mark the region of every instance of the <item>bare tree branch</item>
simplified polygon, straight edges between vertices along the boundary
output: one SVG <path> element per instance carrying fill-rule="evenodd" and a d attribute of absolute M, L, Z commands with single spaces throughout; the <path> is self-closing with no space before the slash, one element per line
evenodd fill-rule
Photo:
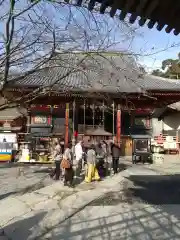
<path fill-rule="evenodd" d="M 93 87 L 88 80 L 88 66 L 84 68 L 81 66 L 86 58 L 91 59 L 96 62 L 96 66 L 91 66 L 96 74 L 103 71 L 101 64 L 93 55 L 89 53 L 93 50 L 100 56 L 100 52 L 115 48 L 124 41 L 129 41 L 129 49 L 131 46 L 132 39 L 136 31 L 134 28 L 125 23 L 114 21 L 113 25 L 109 24 L 109 20 L 104 16 L 98 16 L 96 12 L 90 12 L 85 9 L 76 7 L 69 5 L 55 2 L 46 6 L 46 4 L 37 1 L 32 4 L 28 4 L 20 8 L 17 2 L 15 2 L 7 18 L 5 13 L 2 14 L 4 23 L 7 25 L 6 40 L 3 44 L 0 54 L 0 68 L 3 70 L 4 74 L 1 78 L 2 85 L 1 90 L 2 94 L 8 86 L 25 81 L 28 76 L 34 76 L 35 73 L 40 74 L 41 71 L 53 71 L 57 69 L 66 69 L 66 73 L 53 81 L 48 80 L 45 86 L 38 87 L 27 95 L 13 98 L 8 98 L 6 106 L 11 103 L 29 102 L 38 97 L 49 92 L 54 91 L 54 88 L 58 83 L 62 88 L 65 93 L 68 88 L 68 84 L 64 83 L 64 79 L 71 75 L 79 72 L 83 73 L 89 87 Z M 73 64 L 72 59 L 61 59 L 54 63 L 56 50 L 63 53 L 69 53 L 73 51 L 86 51 L 85 57 L 74 63 Z M 119 29 L 121 39 L 116 39 L 115 32 Z M 136 54 L 129 52 L 125 52 L 124 55 L 134 56 Z M 4 106 L 0 106 L 1 110 Z M 49 6 L 52 9 L 49 11 Z M 110 62 L 109 64 L 113 66 Z"/>

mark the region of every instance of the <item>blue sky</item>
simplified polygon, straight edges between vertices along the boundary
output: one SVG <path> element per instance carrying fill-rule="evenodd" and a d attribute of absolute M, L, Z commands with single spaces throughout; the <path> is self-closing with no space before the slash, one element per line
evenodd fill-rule
<path fill-rule="evenodd" d="M 94 17 L 99 22 L 105 22 L 105 24 L 100 24 L 103 30 L 100 33 L 105 35 L 108 30 L 113 28 L 110 33 L 109 38 L 112 38 L 115 43 L 110 48 L 110 50 L 130 51 L 141 55 L 138 59 L 139 63 L 143 65 L 149 72 L 156 68 L 161 68 L 161 63 L 164 59 L 171 58 L 176 58 L 180 50 L 180 35 L 176 37 L 173 33 L 167 34 L 164 29 L 160 33 L 156 28 L 156 24 L 153 29 L 149 29 L 145 26 L 140 28 L 137 23 L 132 27 L 137 27 L 136 33 L 131 36 L 128 33 L 128 37 L 124 36 L 129 32 L 128 28 L 122 23 L 120 23 L 119 19 L 113 19 L 107 14 L 106 16 L 98 14 L 95 14 Z M 77 10 L 77 8 L 72 8 L 72 11 L 76 20 L 83 26 L 84 22 L 84 15 L 82 10 Z M 91 14 L 88 15 L 89 19 L 91 19 L 91 26 L 94 26 L 94 19 L 91 18 Z M 68 15 L 68 9 L 63 9 L 64 16 Z M 85 9 L 85 14 L 88 14 Z"/>
<path fill-rule="evenodd" d="M 140 61 L 140 63 L 146 66 L 149 71 L 155 68 L 160 67 L 161 67 L 161 64 L 162 60 L 169 58 L 177 58 L 177 55 L 180 51 L 180 35 L 176 36 L 173 33 L 167 34 L 164 29 L 160 32 L 155 28 L 150 30 L 146 27 L 143 27 L 139 30 L 143 33 L 143 37 L 135 38 L 134 41 L 134 48 L 138 50 L 142 48 L 143 50 L 144 55 L 146 55 L 151 54 L 153 55 L 145 56 L 141 57 L 139 61 Z M 156 52 L 160 52 L 156 54 L 151 53 L 156 53 Z M 172 45 L 176 47 L 171 47 Z"/>
<path fill-rule="evenodd" d="M 62 6 L 58 5 L 58 10 L 53 7 L 52 4 L 45 4 L 45 2 L 41 2 L 42 7 L 39 11 L 44 11 L 52 21 L 52 26 L 56 26 L 57 34 L 60 35 L 61 33 L 60 28 L 65 26 L 69 20 L 69 13 L 73 14 L 73 19 L 71 19 L 71 23 L 68 27 L 69 34 L 71 34 L 80 41 L 80 46 L 84 48 L 83 35 L 85 30 L 91 43 L 92 49 L 101 44 L 102 39 L 106 37 L 108 31 L 109 35 L 105 42 L 105 46 L 110 39 L 113 44 L 109 48 L 110 50 L 119 51 L 129 51 L 134 53 L 138 55 L 138 59 L 139 63 L 145 67 L 149 72 L 156 68 L 160 68 L 162 60 L 169 58 L 176 58 L 178 53 L 180 52 L 180 36 L 174 36 L 173 33 L 167 34 L 163 29 L 160 33 L 156 28 L 150 30 L 146 27 L 138 27 L 138 24 L 134 25 L 130 28 L 124 23 L 120 22 L 118 18 L 114 19 L 110 18 L 109 14 L 105 15 L 101 15 L 97 13 L 92 17 L 91 13 L 81 8 Z M 5 28 L 5 22 L 0 22 L 0 33 L 4 32 Z M 96 21 L 98 22 L 98 26 L 101 30 L 100 29 L 101 38 L 96 28 Z M 136 33 L 130 34 L 130 30 L 135 27 L 137 28 Z M 23 7 L 24 0 L 22 0 L 18 2 L 19 4 L 19 8 Z M 175 47 L 170 47 L 173 45 L 179 45 Z M 76 27 L 73 22 L 74 21 L 76 22 Z M 16 27 L 20 26 L 19 22 Z M 0 12 L 4 11 L 4 7 Z M 8 4 L 9 7 L 9 1 Z"/>

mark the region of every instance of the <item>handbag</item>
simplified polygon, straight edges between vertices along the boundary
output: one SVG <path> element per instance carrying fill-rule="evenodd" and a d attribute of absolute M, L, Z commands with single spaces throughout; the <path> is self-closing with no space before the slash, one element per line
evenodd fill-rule
<path fill-rule="evenodd" d="M 61 168 L 67 169 L 70 168 L 70 164 L 68 160 L 69 159 L 63 158 L 61 162 L 61 166 L 60 164 Z"/>

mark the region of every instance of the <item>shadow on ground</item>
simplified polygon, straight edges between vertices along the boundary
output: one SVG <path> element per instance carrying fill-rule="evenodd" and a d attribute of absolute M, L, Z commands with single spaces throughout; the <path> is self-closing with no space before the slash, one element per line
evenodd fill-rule
<path fill-rule="evenodd" d="M 180 200 L 179 187 L 180 175 L 170 176 L 160 176 L 154 175 L 150 176 L 144 175 L 146 176 L 131 176 L 125 180 L 122 186 L 122 191 L 110 192 L 94 202 L 76 215 L 60 224 L 48 229 L 36 238 L 32 238 L 32 235 L 39 232 L 40 226 L 46 214 L 45 212 L 39 213 L 37 215 L 29 217 L 23 217 L 23 219 L 4 227 L 6 232 L 14 230 L 13 235 L 13 240 L 19 239 L 23 240 L 32 239 L 44 240 L 45 239 L 58 240 L 62 239 L 73 240 L 85 239 L 90 240 L 113 240 L 118 240 L 131 239 L 138 240 L 161 239 L 165 240 L 174 239 L 180 239 L 180 209 L 179 204 Z"/>
<path fill-rule="evenodd" d="M 130 176 L 125 182 L 126 186 L 125 189 L 128 189 L 128 192 L 131 192 L 132 197 L 149 204 L 161 205 L 168 204 L 180 204 L 180 174 L 175 174 L 177 175 L 170 175 L 172 176 L 166 175 L 140 175 L 142 176 L 134 175 Z M 125 193 L 126 195 L 126 190 Z"/>
<path fill-rule="evenodd" d="M 30 236 L 32 237 L 36 233 L 37 235 L 36 228 L 40 226 L 37 225 L 42 221 L 45 216 L 47 212 L 41 212 L 33 216 L 31 213 L 31 216 L 27 216 L 22 217 L 22 219 L 6 226 L 4 228 L 3 235 L 5 235 L 9 238 L 7 239 L 20 240 L 27 240 Z"/>
<path fill-rule="evenodd" d="M 0 200 L 1 200 L 8 197 L 17 193 L 18 192 L 12 191 L 14 192 L 10 192 L 3 194 L 0 195 Z"/>
<path fill-rule="evenodd" d="M 119 203 L 125 202 L 130 204 L 136 202 L 149 204 L 154 205 L 180 204 L 180 175 L 171 175 L 173 176 L 165 175 L 133 175 L 123 180 L 123 186 L 121 191 L 114 192 L 110 191 L 101 198 L 92 203 L 91 205 L 115 205 Z"/>
<path fill-rule="evenodd" d="M 35 184 L 30 185 L 22 189 L 15 191 L 8 192 L 4 194 L 1 194 L 0 196 L 0 200 L 2 200 L 12 195 L 12 196 L 15 195 L 22 195 L 27 193 L 31 193 L 42 188 L 46 186 L 43 182 L 44 181 L 40 181 Z"/>
<path fill-rule="evenodd" d="M 5 227 L 5 233 L 11 232 L 12 240 L 27 240 L 29 239 L 40 240 L 48 239 L 55 240 L 67 239 L 65 240 L 79 240 L 83 239 L 92 240 L 123 240 L 127 239 L 138 240 L 145 240 L 143 239 L 152 240 L 161 239 L 165 240 L 174 239 L 180 239 L 180 221 L 178 217 L 167 211 L 163 206 L 159 207 L 152 207 L 148 205 L 137 208 L 131 208 L 125 203 L 122 210 L 122 206 L 118 205 L 110 208 L 108 207 L 100 209 L 99 207 L 88 207 L 73 217 L 68 219 L 59 225 L 59 224 L 46 229 L 40 234 L 40 230 L 40 225 L 45 217 L 46 213 L 40 213 L 32 217 L 29 217 L 18 221 Z M 38 234 L 40 235 L 34 238 L 32 236 Z"/>
<path fill-rule="evenodd" d="M 130 164 L 120 163 L 119 166 L 119 170 L 120 172 L 125 170 L 130 167 L 132 166 Z"/>
<path fill-rule="evenodd" d="M 28 176 L 24 175 L 22 180 L 18 182 L 18 180 L 16 183 L 17 178 L 18 177 L 14 178 L 15 186 L 13 189 L 13 190 L 6 192 L 6 190 L 5 189 L 5 193 L 0 194 L 0 200 L 2 200 L 8 197 L 15 195 L 22 195 L 27 193 L 31 193 L 35 191 L 45 187 L 53 183 L 54 182 L 50 180 L 46 181 L 47 179 L 47 175 L 43 176 L 44 177 L 39 178 L 35 181 L 28 182 L 28 184 L 24 186 L 25 185 L 21 186 L 21 181 L 26 181 L 28 178 Z"/>
<path fill-rule="evenodd" d="M 0 165 L 0 169 L 13 168 L 17 168 L 15 167 L 22 166 L 20 164 L 12 162 L 1 162 Z M 27 164 L 26 166 L 28 167 Z"/>

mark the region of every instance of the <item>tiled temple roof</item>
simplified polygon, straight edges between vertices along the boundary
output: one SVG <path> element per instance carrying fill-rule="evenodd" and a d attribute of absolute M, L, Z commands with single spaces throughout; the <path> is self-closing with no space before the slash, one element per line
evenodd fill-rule
<path fill-rule="evenodd" d="M 24 108 L 20 108 L 14 107 L 12 108 L 7 108 L 3 110 L 0 110 L 0 121 L 12 120 L 16 119 L 20 117 L 26 116 L 27 114 L 27 110 Z"/>
<path fill-rule="evenodd" d="M 88 92 L 92 91 L 97 92 L 120 93 L 140 93 L 146 91 L 180 91 L 180 83 L 176 80 L 171 80 L 149 75 L 145 75 L 141 72 L 132 56 L 124 55 L 116 53 L 76 53 L 60 54 L 58 53 L 54 59 L 50 62 L 46 68 L 24 78 L 11 85 L 11 81 L 9 81 L 9 86 L 14 87 L 37 87 L 44 86 L 60 92 L 68 91 L 77 92 Z"/>
<path fill-rule="evenodd" d="M 180 81 L 179 81 L 175 79 L 169 79 L 155 76 L 151 75 L 145 75 L 143 81 L 140 82 L 139 78 L 137 81 L 137 83 L 141 85 L 141 87 L 147 90 L 151 91 L 180 91 Z"/>
<path fill-rule="evenodd" d="M 168 105 L 168 108 L 170 108 L 179 112 L 180 110 L 180 102 L 178 102 Z"/>

